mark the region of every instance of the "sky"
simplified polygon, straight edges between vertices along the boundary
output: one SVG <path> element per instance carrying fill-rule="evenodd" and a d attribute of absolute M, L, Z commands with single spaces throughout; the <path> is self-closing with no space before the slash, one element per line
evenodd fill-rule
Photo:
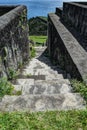
<path fill-rule="evenodd" d="M 0 0 L 0 2 L 4 3 L 5 2 L 18 2 L 23 1 L 21 2 L 28 1 L 52 1 L 50 0 L 4 0 L 6 1 Z M 87 0 L 58 0 L 59 1 L 87 1 Z M 53 0 L 56 1 L 57 1 L 57 0 Z"/>
<path fill-rule="evenodd" d="M 0 0 L 0 3 L 13 3 L 20 2 L 33 1 L 54 1 L 52 0 Z M 53 0 L 56 1 L 87 1 L 87 0 Z"/>
<path fill-rule="evenodd" d="M 40 16 L 44 16 L 42 15 L 46 16 L 48 13 L 49 12 L 54 12 L 55 11 L 55 7 L 59 7 L 58 4 L 61 6 L 63 5 L 61 4 L 65 1 L 69 1 L 67 2 L 72 1 L 87 1 L 87 0 L 0 0 L 0 5 L 1 5 L 5 4 L 4 5 L 9 4 L 13 5 L 11 4 L 25 4 L 26 5 L 28 10 L 28 15 L 27 13 L 28 18 L 30 18 L 34 16 L 37 16 L 39 14 Z M 47 4 L 44 3 L 43 5 L 43 2 L 47 1 Z"/>

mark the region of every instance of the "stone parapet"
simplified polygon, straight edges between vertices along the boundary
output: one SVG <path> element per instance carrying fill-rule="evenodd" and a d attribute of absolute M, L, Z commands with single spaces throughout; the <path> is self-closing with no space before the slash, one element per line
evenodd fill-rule
<path fill-rule="evenodd" d="M 59 17 L 63 17 L 62 16 L 63 9 L 61 8 L 56 8 L 56 10 L 55 15 L 56 13 Z"/>
<path fill-rule="evenodd" d="M 48 48 L 49 54 L 53 60 L 54 60 L 59 63 L 62 67 L 63 68 L 69 73 L 70 73 L 72 77 L 82 79 L 87 83 L 87 53 L 82 47 L 76 39 L 70 32 L 61 22 L 59 17 L 55 14 L 49 14 L 48 17 Z"/>
<path fill-rule="evenodd" d="M 63 5 L 63 17 L 66 22 L 72 24 L 72 26 L 76 28 L 77 29 L 77 33 L 78 32 L 82 35 L 84 39 L 86 39 L 86 41 L 85 41 L 87 44 L 87 38 L 86 38 L 87 36 L 87 2 L 73 2 L 75 3 L 71 2 L 64 2 Z"/>
<path fill-rule="evenodd" d="M 1 6 L 0 8 L 0 12 L 2 12 L 0 19 L 0 63 L 1 67 L 0 68 L 0 75 L 4 75 L 3 74 L 8 76 L 9 74 L 9 70 L 17 70 L 19 67 L 21 65 L 28 60 L 29 56 L 29 49 L 28 32 L 27 15 L 27 10 L 26 6 L 20 5 L 22 6 Z M 4 13 L 3 11 L 4 8 Z"/>

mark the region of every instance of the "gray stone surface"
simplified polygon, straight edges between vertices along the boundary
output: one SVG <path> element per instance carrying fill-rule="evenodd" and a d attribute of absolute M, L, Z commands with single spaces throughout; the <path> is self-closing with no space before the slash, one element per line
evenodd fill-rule
<path fill-rule="evenodd" d="M 87 24 L 86 26 L 87 22 L 86 18 L 87 16 L 86 17 L 87 9 L 87 1 L 85 2 L 81 2 L 83 3 L 79 2 L 74 3 L 72 2 L 64 2 L 63 7 L 63 16 L 65 20 L 66 21 L 68 21 L 66 22 L 72 24 L 72 26 L 76 28 L 81 35 L 82 36 L 83 34 L 83 36 L 86 40 L 85 46 L 87 47 L 87 37 L 86 39 L 87 35 L 87 31 L 86 33 L 87 29 L 86 28 Z"/>
<path fill-rule="evenodd" d="M 29 49 L 28 32 L 27 15 L 27 10 L 26 6 L 20 5 L 22 6 L 4 6 L 0 7 L 0 12 L 2 12 L 2 9 L 5 14 L 0 17 L 0 50 L 0 61 L 1 69 L 2 75 L 7 75 L 8 78 L 10 78 L 9 73 L 10 71 L 14 71 L 18 69 L 19 67 L 23 65 L 24 62 L 28 60 L 29 56 Z"/>
<path fill-rule="evenodd" d="M 81 78 L 86 82 L 87 78 L 86 79 L 87 75 L 87 53 L 79 43 L 77 40 L 70 32 L 62 23 L 60 20 L 60 18 L 55 14 L 49 14 L 48 20 L 50 30 L 49 28 L 48 32 L 49 30 L 48 39 L 48 45 L 49 53 L 52 59 L 54 59 L 59 63 L 60 63 L 62 67 L 74 77 L 82 79 Z"/>
<path fill-rule="evenodd" d="M 33 95 L 29 96 L 27 95 L 17 96 L 19 97 L 15 96 L 5 96 L 2 100 L 2 102 L 0 102 L 0 110 L 3 111 L 10 111 L 8 112 L 15 111 L 39 111 L 54 110 L 64 110 L 79 109 L 85 109 L 85 108 L 84 104 L 82 107 L 82 105 L 84 102 L 82 98 L 81 98 L 79 94 L 65 93 L 67 94 L 61 94 L 41 95 L 42 94 L 38 95 Z"/>
<path fill-rule="evenodd" d="M 36 85 L 37 84 L 29 86 L 28 84 L 24 86 L 22 90 L 23 90 L 22 93 L 23 95 L 27 95 L 27 94 L 29 95 L 32 94 L 30 95 L 35 94 L 45 94 L 43 95 L 48 94 L 52 94 L 63 93 L 67 93 L 71 92 L 71 87 L 69 85 L 65 84 L 62 85 L 57 83 L 58 84 L 52 84 L 44 83 L 42 84 L 38 85 L 40 84 Z"/>
<path fill-rule="evenodd" d="M 37 72 L 41 72 L 41 75 L 42 74 L 46 74 L 46 78 L 48 75 L 49 79 L 40 80 L 39 77 L 36 81 L 32 76 L 32 79 L 28 78 L 22 79 L 17 79 L 16 85 L 14 85 L 15 90 L 18 91 L 22 91 L 22 94 L 19 96 L 9 96 L 5 95 L 0 102 L 0 111 L 10 111 L 8 112 L 17 111 L 38 111 L 57 110 L 62 110 L 81 109 L 86 109 L 85 102 L 81 96 L 77 93 L 72 93 L 72 88 L 68 79 L 64 79 L 63 75 L 57 71 L 61 69 L 57 67 L 59 66 L 53 66 L 50 61 L 49 58 L 45 58 L 45 57 L 46 56 L 42 55 L 43 50 L 40 51 L 37 51 L 37 56 L 33 59 L 30 62 L 25 68 L 26 68 L 23 72 L 22 74 L 27 74 L 24 72 L 30 73 L 29 71 L 30 69 L 32 73 L 35 69 Z M 40 75 L 40 73 L 37 73 L 37 76 Z M 46 64 L 44 58 L 47 61 Z M 54 68 L 57 68 L 57 70 L 54 70 Z M 50 66 L 48 65 L 50 62 Z M 40 49 L 40 48 L 41 47 L 37 48 Z"/>
<path fill-rule="evenodd" d="M 26 84 L 30 85 L 34 85 L 34 79 L 17 79 L 17 83 L 20 85 L 26 85 Z"/>

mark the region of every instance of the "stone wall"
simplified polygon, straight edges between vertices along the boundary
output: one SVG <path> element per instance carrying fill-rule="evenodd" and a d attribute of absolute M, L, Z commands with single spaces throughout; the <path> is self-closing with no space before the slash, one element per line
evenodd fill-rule
<path fill-rule="evenodd" d="M 60 17 L 62 17 L 62 14 L 63 10 L 61 6 L 60 8 L 56 8 L 56 12 L 55 13 Z"/>
<path fill-rule="evenodd" d="M 65 71 L 66 69 L 66 72 L 71 74 L 71 78 L 72 77 L 80 79 L 83 79 L 87 84 L 87 52 L 84 50 L 75 37 L 73 37 L 73 36 L 69 30 L 64 26 L 60 20 L 60 18 L 55 14 L 49 14 L 48 17 L 48 48 L 49 54 L 52 60 L 56 60 L 54 61 L 61 65 L 61 66 Z"/>
<path fill-rule="evenodd" d="M 7 5 L 5 9 L 5 7 L 1 7 L 0 11 L 3 12 L 4 16 L 3 14 L 0 18 L 0 76 L 4 75 L 9 76 L 9 70 L 17 70 L 19 67 L 21 65 L 28 60 L 29 56 L 29 49 L 28 32 L 27 15 L 27 11 L 26 6 L 8 6 L 7 8 Z M 4 11 L 1 10 L 4 8 Z"/>
<path fill-rule="evenodd" d="M 70 2 L 64 2 L 63 5 L 63 16 L 64 20 L 68 23 L 69 23 L 73 24 L 71 25 L 74 26 L 77 30 L 83 37 L 86 41 L 87 43 L 87 2 L 83 3 L 85 2 L 74 3 Z"/>

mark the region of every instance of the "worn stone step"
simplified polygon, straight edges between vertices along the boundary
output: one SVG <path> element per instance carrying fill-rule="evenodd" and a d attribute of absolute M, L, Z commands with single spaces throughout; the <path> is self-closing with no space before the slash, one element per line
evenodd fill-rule
<path fill-rule="evenodd" d="M 45 75 L 54 74 L 54 77 L 56 75 L 57 76 L 58 75 L 58 71 L 54 70 L 50 68 L 36 68 L 35 66 L 35 70 L 33 67 L 33 69 L 29 68 L 24 69 L 22 74 L 25 75 L 31 74 L 32 75 Z"/>
<path fill-rule="evenodd" d="M 55 79 L 60 80 L 64 80 L 64 78 L 62 74 L 56 75 L 58 76 L 50 74 L 48 75 L 46 75 L 46 80 L 57 80 Z"/>
<path fill-rule="evenodd" d="M 14 91 L 22 91 L 23 87 L 23 85 L 14 85 L 13 83 L 14 89 Z"/>
<path fill-rule="evenodd" d="M 42 69 L 44 70 L 36 69 L 38 70 L 34 70 L 32 71 L 33 70 L 29 71 L 31 73 L 28 73 L 28 71 L 24 71 L 26 72 L 21 75 L 32 77 L 33 79 L 33 77 L 37 76 L 41 77 L 39 76 L 42 75 L 46 76 L 46 80 L 53 79 L 64 79 L 64 78 L 62 74 L 57 74 L 57 71 L 54 71 L 54 72 L 50 70 L 48 70 Z M 35 75 L 36 76 L 34 76 L 34 75 Z"/>
<path fill-rule="evenodd" d="M 53 66 L 52 64 L 51 65 L 47 65 L 46 63 L 43 63 L 43 62 L 34 62 L 34 61 L 31 62 L 30 63 L 29 65 L 28 65 L 24 68 L 24 70 L 29 70 L 30 69 L 30 70 L 33 70 L 33 69 L 48 69 L 48 70 L 53 70 L 54 71 L 55 70 L 63 72 L 60 67 L 57 66 Z M 33 63 L 32 63 L 33 62 Z"/>
<path fill-rule="evenodd" d="M 47 83 L 44 82 L 43 84 L 38 84 L 34 85 L 36 84 L 30 86 L 30 85 L 27 84 L 23 86 L 22 91 L 22 95 L 27 95 L 34 94 L 32 95 L 39 94 L 44 94 L 42 95 L 51 94 L 65 93 L 70 93 L 72 88 L 70 88 L 72 87 L 66 84 L 64 84 L 60 85 L 62 84 L 51 83 L 53 84 Z"/>
<path fill-rule="evenodd" d="M 29 79 L 23 78 L 25 79 L 17 79 L 16 81 L 16 85 L 21 85 L 22 86 L 27 84 L 30 85 L 34 85 L 34 79 Z"/>
<path fill-rule="evenodd" d="M 37 52 L 44 52 L 47 48 L 47 46 L 38 46 L 40 47 L 36 46 L 35 48 Z"/>
<path fill-rule="evenodd" d="M 24 67 L 27 69 L 31 68 L 31 69 L 36 67 L 40 68 L 38 67 L 44 68 L 42 67 L 49 68 L 49 66 L 42 61 L 40 61 L 37 59 L 33 59 L 29 62 L 30 63 L 26 65 L 28 66 Z"/>
<path fill-rule="evenodd" d="M 29 80 L 27 79 L 39 80 L 46 80 L 46 76 L 44 75 L 19 75 L 19 79 L 24 79 L 27 80 L 25 79 Z"/>
<path fill-rule="evenodd" d="M 4 96 L 4 97 L 0 103 L 0 111 L 10 111 L 8 112 L 17 111 L 40 111 L 55 110 L 64 110 L 79 109 L 85 109 L 86 107 L 85 108 L 85 103 L 82 97 L 78 94 L 66 93 L 68 94 L 64 94 L 50 95 L 31 95 L 27 96 L 29 95 L 15 96 Z"/>
<path fill-rule="evenodd" d="M 35 80 L 34 83 L 36 85 L 41 85 L 46 83 L 47 84 L 51 84 L 52 85 L 56 84 L 59 85 L 66 84 L 70 86 L 71 84 L 69 80 L 67 79 L 63 79 L 59 80 L 55 78 L 54 80 L 48 79 L 50 80 Z"/>

